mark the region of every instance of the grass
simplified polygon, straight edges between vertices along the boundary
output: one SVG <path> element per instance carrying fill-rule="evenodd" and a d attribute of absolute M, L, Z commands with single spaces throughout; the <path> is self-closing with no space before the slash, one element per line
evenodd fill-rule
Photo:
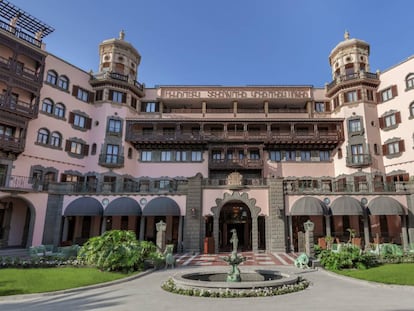
<path fill-rule="evenodd" d="M 94 268 L 81 268 L 66 267 L 62 268 L 44 268 L 22 269 L 6 268 L 8 269 L 0 269 L 0 296 L 21 294 L 25 294 L 47 292 L 73 288 L 111 281 L 123 278 L 130 275 L 111 272 L 102 272 Z"/>
<path fill-rule="evenodd" d="M 400 264 L 385 264 L 377 267 L 371 268 L 364 270 L 347 270 L 335 271 L 336 273 L 347 276 L 359 279 L 376 282 L 388 284 L 409 285 L 414 286 L 414 263 L 402 263 Z"/>

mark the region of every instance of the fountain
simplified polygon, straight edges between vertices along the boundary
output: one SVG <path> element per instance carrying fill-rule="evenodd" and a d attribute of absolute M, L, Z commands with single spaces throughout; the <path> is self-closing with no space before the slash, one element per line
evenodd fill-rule
<path fill-rule="evenodd" d="M 233 228 L 230 241 L 233 245 L 233 250 L 230 256 L 222 257 L 231 267 L 230 272 L 219 268 L 209 271 L 196 269 L 189 271 L 180 272 L 171 277 L 162 287 L 168 291 L 181 294 L 214 297 L 239 297 L 268 296 L 288 293 L 304 289 L 310 284 L 307 281 L 293 274 L 281 272 L 282 271 L 250 268 L 246 267 L 242 273 L 238 266 L 247 259 L 237 253 L 238 241 L 237 232 Z"/>

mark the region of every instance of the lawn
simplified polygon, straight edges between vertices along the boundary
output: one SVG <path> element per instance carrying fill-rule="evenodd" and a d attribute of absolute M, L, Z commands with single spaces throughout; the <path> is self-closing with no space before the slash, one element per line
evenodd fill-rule
<path fill-rule="evenodd" d="M 111 272 L 102 272 L 95 268 L 80 268 L 66 267 L 64 268 L 45 268 L 23 269 L 13 269 L 15 268 L 0 269 L 0 296 L 46 292 L 54 291 L 84 286 L 111 281 L 127 277 L 129 275 Z"/>
<path fill-rule="evenodd" d="M 364 270 L 347 270 L 335 271 L 337 273 L 359 279 L 376 282 L 388 284 L 410 285 L 414 287 L 414 263 L 409 263 L 405 264 L 401 263 L 402 264 L 385 264 L 377 267 L 371 268 Z"/>

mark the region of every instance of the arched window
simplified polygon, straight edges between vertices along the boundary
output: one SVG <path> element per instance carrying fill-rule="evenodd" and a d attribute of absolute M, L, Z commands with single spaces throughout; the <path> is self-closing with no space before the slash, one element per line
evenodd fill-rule
<path fill-rule="evenodd" d="M 65 107 L 62 103 L 58 103 L 55 105 L 54 114 L 55 116 L 59 118 L 64 118 L 65 116 Z"/>
<path fill-rule="evenodd" d="M 65 90 L 68 90 L 69 84 L 69 79 L 65 76 L 60 76 L 58 80 L 58 87 Z"/>
<path fill-rule="evenodd" d="M 53 106 L 53 101 L 51 99 L 47 98 L 43 100 L 42 104 L 42 108 L 41 110 L 46 113 L 51 114 L 52 114 Z"/>
<path fill-rule="evenodd" d="M 55 147 L 61 147 L 62 138 L 61 134 L 57 132 L 53 132 L 51 135 L 51 139 L 50 144 Z"/>
<path fill-rule="evenodd" d="M 46 129 L 42 128 L 40 129 L 39 129 L 37 137 L 37 142 L 41 144 L 48 144 L 49 136 L 49 131 Z"/>
<path fill-rule="evenodd" d="M 52 70 L 49 70 L 47 73 L 46 81 L 50 84 L 56 85 L 57 80 L 57 76 L 58 76 L 56 72 Z"/>
<path fill-rule="evenodd" d="M 410 74 L 406 76 L 406 87 L 407 89 L 411 89 L 414 88 L 414 73 L 410 73 Z"/>
<path fill-rule="evenodd" d="M 410 117 L 414 117 L 414 102 L 410 104 L 409 108 L 410 112 L 409 110 L 410 114 Z"/>

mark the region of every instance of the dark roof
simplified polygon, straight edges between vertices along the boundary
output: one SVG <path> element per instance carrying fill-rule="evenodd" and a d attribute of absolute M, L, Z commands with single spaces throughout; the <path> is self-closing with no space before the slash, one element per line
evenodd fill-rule
<path fill-rule="evenodd" d="M 293 205 L 291 211 L 291 216 L 308 215 L 326 215 L 328 214 L 328 210 L 325 204 L 325 203 L 318 199 L 313 197 L 305 197 L 298 199 Z"/>
<path fill-rule="evenodd" d="M 392 198 L 384 196 L 380 197 L 378 197 L 371 200 L 368 205 L 369 210 L 372 216 L 373 215 L 404 215 L 405 213 L 403 205 L 401 204 L 396 200 Z"/>
<path fill-rule="evenodd" d="M 103 208 L 101 204 L 97 199 L 90 197 L 84 197 L 76 199 L 67 206 L 64 212 L 64 216 L 102 216 L 103 212 Z"/>
<path fill-rule="evenodd" d="M 120 197 L 110 202 L 104 211 L 104 216 L 140 216 L 142 213 L 140 205 L 133 199 L 128 197 Z"/>
<path fill-rule="evenodd" d="M 169 198 L 165 197 L 160 197 L 150 200 L 143 210 L 143 215 L 146 216 L 180 216 L 180 209 L 177 203 L 173 200 Z"/>
<path fill-rule="evenodd" d="M 51 33 L 56 29 L 44 23 L 23 10 L 17 7 L 11 3 L 5 0 L 0 0 L 0 16 L 7 24 L 14 17 L 18 16 L 17 26 L 22 28 L 34 34 L 39 31 L 42 31 L 42 38 Z"/>

